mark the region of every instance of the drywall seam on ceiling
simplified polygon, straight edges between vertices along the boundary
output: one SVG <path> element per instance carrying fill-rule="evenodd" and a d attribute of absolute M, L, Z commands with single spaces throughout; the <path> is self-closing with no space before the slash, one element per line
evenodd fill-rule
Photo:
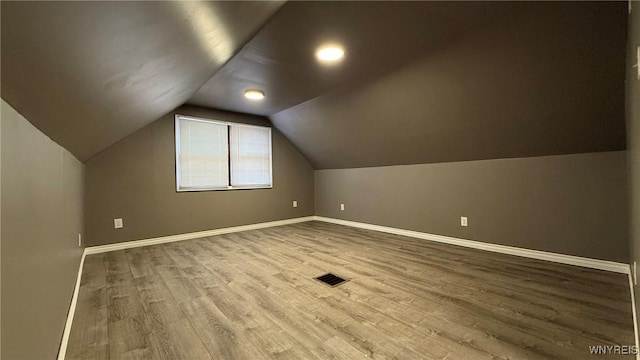
<path fill-rule="evenodd" d="M 522 248 L 489 243 L 421 232 L 390 227 L 351 221 L 318 216 L 314 216 L 314 220 L 365 229 L 422 239 L 437 242 L 460 246 L 487 251 L 541 260 L 583 267 L 625 274 L 629 273 L 629 265 L 627 264 L 604 260 L 576 256 Z"/>

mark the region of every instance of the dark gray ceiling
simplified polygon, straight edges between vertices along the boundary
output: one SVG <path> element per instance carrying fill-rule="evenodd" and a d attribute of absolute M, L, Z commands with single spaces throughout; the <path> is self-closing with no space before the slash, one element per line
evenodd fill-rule
<path fill-rule="evenodd" d="M 439 49 L 413 58 L 410 63 L 383 76 L 351 84 L 270 116 L 272 121 L 303 153 L 317 169 L 442 162 L 617 150 L 625 150 L 624 91 L 626 29 L 626 4 L 619 2 L 543 2 L 539 3 L 518 3 L 519 10 L 447 43 Z M 503 3 L 490 3 L 499 8 Z"/>
<path fill-rule="evenodd" d="M 182 104 L 224 64 L 228 61 L 280 6 L 281 2 L 13 2 L 1 1 L 1 45 L 2 97 L 51 138 L 65 147 L 83 161 Z"/>
<path fill-rule="evenodd" d="M 289 2 L 277 13 L 245 47 L 204 85 L 187 103 L 191 104 L 262 115 L 270 115 L 322 94 L 338 86 L 373 78 L 396 67 L 408 60 L 429 52 L 469 31 L 480 24 L 506 13 L 507 9 L 516 10 L 513 5 L 492 6 L 486 2 L 414 2 Z M 320 66 L 314 57 L 315 48 L 326 42 L 338 42 L 346 48 L 346 60 L 338 66 Z M 261 88 L 267 95 L 263 102 L 257 103 L 244 99 L 242 95 L 245 89 Z"/>
<path fill-rule="evenodd" d="M 269 2 L 2 2 L 2 97 L 49 136 L 84 160 L 184 103 L 267 116 L 300 149 L 316 168 L 337 168 L 529 156 L 624 149 L 624 83 L 626 28 L 626 2 L 291 2 L 286 4 Z M 329 68 L 318 65 L 313 56 L 316 46 L 326 41 L 338 41 L 347 48 L 343 64 Z M 262 88 L 268 96 L 260 103 L 247 102 L 241 95 L 246 88 Z"/>

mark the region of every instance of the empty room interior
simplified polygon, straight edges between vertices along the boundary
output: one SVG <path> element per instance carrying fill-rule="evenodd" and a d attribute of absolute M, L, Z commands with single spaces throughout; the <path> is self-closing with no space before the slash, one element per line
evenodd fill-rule
<path fill-rule="evenodd" d="M 640 260 L 640 1 L 483 2 L 249 1 L 35 2 L 1 1 L 0 234 L 0 355 L 3 360 L 42 359 L 248 359 L 639 359 L 636 262 Z"/>

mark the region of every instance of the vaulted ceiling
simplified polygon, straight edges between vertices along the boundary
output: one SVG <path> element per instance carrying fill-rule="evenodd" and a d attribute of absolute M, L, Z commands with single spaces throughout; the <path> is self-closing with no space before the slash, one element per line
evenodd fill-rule
<path fill-rule="evenodd" d="M 622 2 L 513 2 L 189 2 L 1 2 L 2 97 L 49 136 L 83 161 L 184 103 L 265 116 L 297 146 L 315 168 L 339 168 L 530 156 L 625 149 L 624 88 L 626 28 L 626 4 Z M 314 60 L 314 48 L 327 41 L 341 43 L 347 51 L 344 61 L 337 66 L 325 67 Z M 261 88 L 267 95 L 262 102 L 250 102 L 241 96 L 247 88 Z"/>
<path fill-rule="evenodd" d="M 189 1 L 95 2 L 91 1 L 13 2 L 1 1 L 1 51 L 2 97 L 42 131 L 83 161 L 184 103 L 240 49 L 281 6 L 283 2 L 195 2 Z"/>

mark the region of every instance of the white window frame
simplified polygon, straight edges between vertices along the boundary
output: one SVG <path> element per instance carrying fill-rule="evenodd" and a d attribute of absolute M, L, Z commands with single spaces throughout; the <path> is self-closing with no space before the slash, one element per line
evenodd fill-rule
<path fill-rule="evenodd" d="M 176 186 L 176 191 L 181 192 L 216 191 L 227 190 L 270 189 L 273 189 L 273 160 L 272 131 L 271 127 L 247 124 L 243 123 L 214 120 L 176 114 L 175 117 L 175 130 L 174 134 L 175 142 L 175 164 Z M 269 185 L 257 185 L 233 186 L 231 183 L 231 170 L 233 165 L 231 159 L 229 146 L 229 136 L 228 138 L 228 147 L 227 154 L 229 158 L 228 167 L 228 186 L 224 187 L 181 187 L 180 180 L 180 153 L 181 149 L 180 136 L 180 119 L 225 125 L 228 127 L 229 132 L 232 125 L 237 125 L 267 129 L 269 130 Z"/>

